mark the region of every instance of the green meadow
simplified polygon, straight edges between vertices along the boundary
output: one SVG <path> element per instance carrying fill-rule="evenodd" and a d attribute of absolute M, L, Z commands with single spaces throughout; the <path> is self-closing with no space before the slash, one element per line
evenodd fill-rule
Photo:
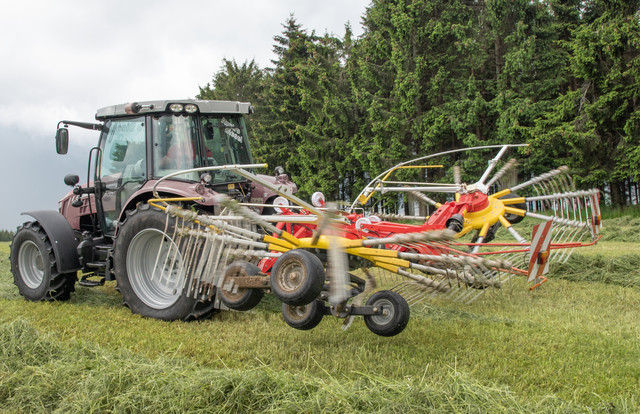
<path fill-rule="evenodd" d="M 70 301 L 62 303 L 35 303 L 24 301 L 13 284 L 9 261 L 9 243 L 0 243 L 0 409 L 4 412 L 203 412 L 320 412 L 563 413 L 619 413 L 640 412 L 640 219 L 621 217 L 605 221 L 604 238 L 594 247 L 577 250 L 566 264 L 554 266 L 546 284 L 531 292 L 525 280 L 515 279 L 503 290 L 487 292 L 470 305 L 437 300 L 413 307 L 409 325 L 400 335 L 386 339 L 370 333 L 360 318 L 347 330 L 343 330 L 341 320 L 328 316 L 312 331 L 294 331 L 282 320 L 279 303 L 268 295 L 256 309 L 245 313 L 226 311 L 200 323 L 166 322 L 142 318 L 125 308 L 113 282 L 98 288 L 77 287 Z"/>

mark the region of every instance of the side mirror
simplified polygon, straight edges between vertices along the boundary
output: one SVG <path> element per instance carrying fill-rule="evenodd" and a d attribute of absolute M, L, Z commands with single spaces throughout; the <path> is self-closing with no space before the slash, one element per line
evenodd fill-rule
<path fill-rule="evenodd" d="M 64 177 L 64 183 L 69 186 L 75 186 L 80 180 L 78 175 L 70 174 L 69 174 Z"/>
<path fill-rule="evenodd" d="M 67 128 L 58 128 L 56 132 L 56 150 L 58 154 L 66 154 L 68 150 L 68 146 L 69 136 Z"/>

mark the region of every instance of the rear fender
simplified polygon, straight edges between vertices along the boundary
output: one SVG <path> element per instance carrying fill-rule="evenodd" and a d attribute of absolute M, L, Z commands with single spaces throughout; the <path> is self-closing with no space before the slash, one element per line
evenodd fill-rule
<path fill-rule="evenodd" d="M 200 205 L 213 208 L 216 204 L 215 197 L 217 193 L 199 183 L 192 183 L 176 181 L 167 181 L 167 185 L 159 185 L 156 189 L 159 194 L 162 198 L 171 197 L 183 197 L 187 198 L 200 197 L 201 199 L 192 202 Z M 120 213 L 119 222 L 125 221 L 127 215 L 127 211 L 134 210 L 139 203 L 147 203 L 149 199 L 154 199 L 153 190 L 153 186 L 156 180 L 154 180 L 147 183 L 128 198 L 124 207 Z M 116 236 L 119 230 L 116 229 Z"/>
<path fill-rule="evenodd" d="M 61 273 L 68 273 L 81 269 L 77 251 L 78 241 L 75 233 L 71 226 L 64 216 L 56 211 L 50 210 L 41 210 L 21 213 L 33 217 L 42 227 L 48 236 L 54 251 L 57 265 L 57 270 Z"/>

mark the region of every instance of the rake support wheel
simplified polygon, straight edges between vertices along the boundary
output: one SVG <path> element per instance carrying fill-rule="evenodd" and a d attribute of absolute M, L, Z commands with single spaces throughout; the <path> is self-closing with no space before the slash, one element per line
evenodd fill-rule
<path fill-rule="evenodd" d="M 525 217 L 514 214 L 509 214 L 509 213 L 504 215 L 505 219 L 512 224 L 517 224 L 521 222 Z M 516 204 L 510 206 L 512 207 L 526 211 L 527 207 L 526 203 L 520 203 Z M 504 196 L 499 199 L 503 200 L 517 198 L 519 197 L 518 194 L 511 193 Z"/>
<path fill-rule="evenodd" d="M 323 288 L 325 280 L 325 274 L 323 265 L 319 258 L 307 251 L 295 249 L 285 253 L 276 261 L 272 269 L 270 277 L 271 288 L 273 293 L 279 300 L 288 305 L 299 306 L 308 304 L 315 300 L 320 294 Z"/>
<path fill-rule="evenodd" d="M 326 312 L 326 307 L 323 301 L 316 299 L 308 304 L 300 306 L 294 306 L 283 303 L 282 306 L 282 314 L 285 321 L 288 325 L 296 329 L 303 330 L 309 330 L 315 328 L 322 320 Z"/>
<path fill-rule="evenodd" d="M 221 300 L 225 305 L 231 309 L 239 311 L 246 311 L 251 309 L 258 305 L 263 297 L 264 293 L 262 289 L 246 288 L 233 288 L 233 277 L 252 276 L 256 276 L 260 273 L 260 269 L 256 265 L 246 262 L 237 261 L 231 264 L 227 268 L 225 274 L 225 281 L 222 287 L 218 292 Z"/>
<path fill-rule="evenodd" d="M 370 331 L 378 335 L 388 337 L 397 335 L 404 330 L 408 323 L 410 316 L 410 311 L 409 306 L 405 299 L 399 294 L 393 291 L 383 290 L 375 293 L 367 300 L 366 305 L 375 307 L 381 310 L 381 314 L 371 315 L 365 315 L 364 320 L 367 327 Z"/>

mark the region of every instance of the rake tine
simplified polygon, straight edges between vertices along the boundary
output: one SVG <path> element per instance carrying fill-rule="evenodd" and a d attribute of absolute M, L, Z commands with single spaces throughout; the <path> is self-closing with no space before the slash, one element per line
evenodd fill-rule
<path fill-rule="evenodd" d="M 495 183 L 501 179 L 504 175 L 514 169 L 518 164 L 517 160 L 513 158 L 507 161 L 507 163 L 498 171 L 496 173 L 487 183 L 485 186 L 490 187 Z"/>
<path fill-rule="evenodd" d="M 569 168 L 565 166 L 540 175 L 529 180 L 523 183 L 517 185 L 511 188 L 511 192 L 516 192 L 521 189 L 545 181 L 554 176 L 567 172 Z"/>
<path fill-rule="evenodd" d="M 182 288 L 183 292 L 186 291 L 186 295 L 190 296 L 193 283 L 193 277 L 195 276 L 191 270 L 193 266 L 196 259 L 197 253 L 199 251 L 200 239 L 197 237 L 190 237 L 189 242 L 187 248 L 189 253 L 185 260 L 185 270 L 189 276 L 184 278 L 184 282 Z M 198 228 L 200 231 L 200 227 L 198 224 Z"/>
<path fill-rule="evenodd" d="M 478 298 L 484 294 L 484 291 L 480 291 L 472 298 L 465 302 L 466 305 L 470 305 L 472 303 Z"/>
<path fill-rule="evenodd" d="M 451 301 L 461 303 L 465 301 L 465 299 L 473 293 L 470 289 L 461 289 L 459 295 L 458 295 Z"/>

